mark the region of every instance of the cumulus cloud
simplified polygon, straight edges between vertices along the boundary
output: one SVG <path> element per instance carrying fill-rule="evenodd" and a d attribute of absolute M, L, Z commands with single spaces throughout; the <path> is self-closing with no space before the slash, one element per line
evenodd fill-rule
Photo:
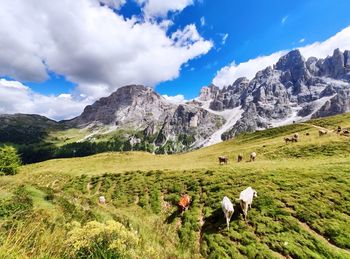
<path fill-rule="evenodd" d="M 214 84 L 221 87 L 229 85 L 233 83 L 237 78 L 242 77 L 247 77 L 248 79 L 252 79 L 258 71 L 263 69 L 276 63 L 280 57 L 286 54 L 290 50 L 282 50 L 267 56 L 261 56 L 239 64 L 235 64 L 235 61 L 231 64 L 220 69 L 213 80 Z M 343 51 L 346 50 L 350 50 L 350 26 L 349 26 L 328 39 L 322 42 L 316 42 L 312 44 L 299 48 L 300 51 L 305 58 L 308 58 L 312 56 L 319 58 L 324 58 L 333 53 L 334 49 L 339 48 Z"/>
<path fill-rule="evenodd" d="M 165 20 L 160 21 L 144 20 L 135 17 L 127 19 L 116 13 L 109 7 L 118 8 L 126 1 L 122 0 L 62 0 L 58 1 L 36 0 L 29 1 L 13 0 L 1 0 L 0 5 L 0 48 L 2 55 L 0 61 L 0 76 L 7 76 L 19 81 L 43 81 L 48 78 L 48 71 L 63 75 L 70 81 L 78 85 L 77 91 L 87 96 L 92 96 L 96 98 L 109 93 L 124 85 L 133 83 L 153 86 L 158 83 L 178 77 L 181 66 L 190 60 L 207 53 L 212 47 L 212 42 L 204 39 L 198 34 L 195 25 L 189 25 L 170 36 L 167 35 L 167 29 L 170 23 Z M 166 10 L 179 11 L 193 2 L 188 0 L 176 1 L 163 1 L 147 0 L 144 9 L 153 14 L 160 14 Z"/>
<path fill-rule="evenodd" d="M 164 98 L 170 102 L 175 103 L 173 104 L 178 104 L 185 103 L 187 101 L 184 96 L 184 95 L 179 94 L 179 95 L 174 96 L 162 95 Z"/>
<path fill-rule="evenodd" d="M 139 4 L 143 5 L 143 12 L 144 12 L 146 16 L 155 17 L 155 16 L 159 17 L 163 17 L 167 16 L 168 12 L 172 12 L 181 11 L 186 7 L 193 4 L 193 0 L 136 0 Z"/>
<path fill-rule="evenodd" d="M 247 77 L 248 79 L 252 79 L 258 71 L 263 69 L 277 62 L 282 55 L 287 53 L 285 50 L 280 52 L 274 53 L 268 56 L 263 56 L 252 59 L 242 63 L 238 64 L 233 63 L 220 69 L 213 80 L 213 84 L 221 87 L 229 85 L 233 83 L 237 78 L 242 77 Z"/>
<path fill-rule="evenodd" d="M 87 105 L 92 101 L 88 99 L 90 98 L 80 99 L 69 94 L 52 95 L 48 96 L 33 92 L 30 88 L 17 81 L 13 81 L 2 79 L 0 79 L 0 113 L 17 113 L 40 114 L 50 118 L 58 120 L 75 117 L 81 113 L 86 105 Z"/>

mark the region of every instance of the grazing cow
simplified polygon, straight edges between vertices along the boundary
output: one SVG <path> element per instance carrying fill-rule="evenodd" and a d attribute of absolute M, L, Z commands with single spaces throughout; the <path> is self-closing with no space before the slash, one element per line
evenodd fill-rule
<path fill-rule="evenodd" d="M 240 206 L 242 210 L 245 222 L 247 220 L 247 216 L 248 208 L 251 208 L 251 205 L 254 197 L 257 197 L 257 193 L 252 187 L 248 187 L 240 193 L 240 197 L 239 198 L 240 202 Z"/>
<path fill-rule="evenodd" d="M 239 154 L 237 160 L 237 162 L 241 162 L 243 159 L 243 155 L 241 154 Z"/>
<path fill-rule="evenodd" d="M 252 152 L 250 155 L 250 162 L 255 161 L 256 157 L 257 156 L 255 152 Z"/>
<path fill-rule="evenodd" d="M 228 160 L 229 159 L 225 156 L 219 156 L 218 159 L 219 159 L 219 163 L 220 165 L 225 164 L 227 164 Z"/>
<path fill-rule="evenodd" d="M 344 130 L 339 134 L 342 136 L 350 136 L 350 131 L 348 130 Z"/>
<path fill-rule="evenodd" d="M 227 196 L 225 196 L 222 201 L 221 206 L 222 204 L 222 209 L 224 213 L 226 221 L 227 227 L 228 230 L 229 228 L 229 223 L 234 211 L 233 205 L 232 203 Z"/>
<path fill-rule="evenodd" d="M 296 132 L 293 136 L 294 141 L 297 142 L 298 142 L 299 138 L 299 134 L 297 133 Z"/>
<path fill-rule="evenodd" d="M 337 134 L 341 133 L 342 129 L 341 126 L 338 126 L 337 129 Z"/>
<path fill-rule="evenodd" d="M 308 136 L 311 134 L 308 132 L 306 132 L 305 135 Z"/>
<path fill-rule="evenodd" d="M 105 204 L 106 202 L 106 200 L 104 196 L 100 196 L 99 199 L 99 203 L 101 204 Z"/>
<path fill-rule="evenodd" d="M 286 143 L 287 144 L 289 142 L 298 142 L 299 136 L 298 132 L 297 134 L 296 132 L 294 135 L 289 137 L 285 137 L 284 140 Z"/>
<path fill-rule="evenodd" d="M 319 130 L 319 135 L 320 137 L 327 134 L 327 131 L 325 130 Z"/>
<path fill-rule="evenodd" d="M 286 144 L 289 142 L 294 142 L 294 138 L 290 137 L 285 137 L 284 140 Z"/>
<path fill-rule="evenodd" d="M 178 203 L 179 210 L 182 216 L 182 214 L 183 214 L 185 210 L 187 210 L 189 206 L 191 201 L 191 197 L 189 195 L 185 194 L 186 195 L 182 195 Z"/>

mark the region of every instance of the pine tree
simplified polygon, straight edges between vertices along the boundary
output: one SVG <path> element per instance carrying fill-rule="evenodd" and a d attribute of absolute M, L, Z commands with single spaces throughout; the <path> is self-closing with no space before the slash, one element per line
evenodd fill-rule
<path fill-rule="evenodd" d="M 15 148 L 11 146 L 2 146 L 4 147 L 0 147 L 0 175 L 12 175 L 16 174 L 21 163 L 20 157 L 19 156 Z"/>

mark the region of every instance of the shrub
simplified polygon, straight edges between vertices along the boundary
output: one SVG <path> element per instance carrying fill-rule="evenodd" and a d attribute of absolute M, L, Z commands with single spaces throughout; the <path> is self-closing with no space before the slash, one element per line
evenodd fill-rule
<path fill-rule="evenodd" d="M 134 258 L 136 253 L 135 249 L 138 244 L 139 240 L 138 236 L 133 232 L 129 230 L 122 224 L 113 220 L 109 220 L 105 224 L 95 221 L 90 221 L 85 226 L 81 226 L 78 222 L 73 222 L 73 229 L 68 234 L 68 238 L 66 242 L 69 256 L 81 258 L 122 258 L 126 257 Z"/>
<path fill-rule="evenodd" d="M 0 174 L 8 175 L 12 175 L 16 174 L 21 163 L 19 156 L 15 148 L 11 146 L 5 146 L 0 148 Z"/>

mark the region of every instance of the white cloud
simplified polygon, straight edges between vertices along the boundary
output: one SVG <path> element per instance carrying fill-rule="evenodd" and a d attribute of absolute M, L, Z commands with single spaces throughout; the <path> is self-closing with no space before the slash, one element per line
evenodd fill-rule
<path fill-rule="evenodd" d="M 287 15 L 288 16 L 284 16 L 281 21 L 281 24 L 285 24 L 285 23 L 287 20 L 289 16 Z"/>
<path fill-rule="evenodd" d="M 1 0 L 0 5 L 0 50 L 1 54 L 0 65 L 0 76 L 7 76 L 19 81 L 42 81 L 48 78 L 48 70 L 64 76 L 70 81 L 78 85 L 77 89 L 80 93 L 90 97 L 99 97 L 110 93 L 121 86 L 134 83 L 152 86 L 160 82 L 177 78 L 182 65 L 190 60 L 207 53 L 212 47 L 212 43 L 202 38 L 198 33 L 195 25 L 188 25 L 183 30 L 179 30 L 170 37 L 167 36 L 167 30 L 171 23 L 164 19 L 160 21 L 144 20 L 134 17 L 129 20 L 115 13 L 109 6 L 119 7 L 126 1 L 120 0 L 104 0 L 107 6 L 101 6 L 98 0 L 62 0 L 58 1 L 36 0 L 29 1 L 13 0 Z M 187 0 L 177 1 L 163 1 L 147 0 L 144 8 L 155 14 L 166 10 L 179 11 L 192 2 Z"/>
<path fill-rule="evenodd" d="M 252 79 L 258 71 L 263 69 L 277 62 L 282 55 L 287 53 L 284 51 L 274 53 L 268 56 L 261 56 L 239 64 L 238 65 L 233 62 L 231 65 L 221 68 L 217 73 L 217 74 L 213 80 L 213 84 L 221 87 L 231 85 L 237 78 L 242 77 L 247 77 L 248 79 Z"/>
<path fill-rule="evenodd" d="M 305 38 L 303 38 L 299 40 L 299 43 L 303 43 L 305 40 Z"/>
<path fill-rule="evenodd" d="M 58 120 L 75 117 L 81 113 L 86 105 L 90 104 L 92 100 L 88 98 L 82 99 L 75 98 L 70 94 L 61 94 L 57 96 L 53 95 L 49 96 L 38 94 L 30 90 L 30 88 L 17 81 L 11 81 L 3 79 L 0 79 L 0 113 L 17 113 L 40 114 L 50 118 Z"/>
<path fill-rule="evenodd" d="M 162 95 L 164 98 L 170 102 L 175 103 L 173 104 L 178 104 L 185 103 L 187 101 L 184 96 L 184 95 L 179 94 L 179 95 L 174 96 Z"/>
<path fill-rule="evenodd" d="M 146 16 L 153 17 L 166 17 L 168 13 L 168 12 L 172 12 L 181 11 L 186 7 L 193 4 L 193 0 L 136 0 L 139 4 L 143 5 L 143 12 L 144 12 Z"/>
<path fill-rule="evenodd" d="M 200 23 L 202 27 L 205 26 L 206 22 L 206 21 L 204 16 L 203 15 L 200 19 Z"/>
<path fill-rule="evenodd" d="M 222 45 L 224 45 L 225 44 L 227 39 L 229 35 L 230 34 L 226 33 L 222 35 Z"/>
<path fill-rule="evenodd" d="M 283 50 L 274 53 L 268 56 L 261 56 L 251 60 L 237 64 L 233 63 L 220 69 L 213 80 L 214 84 L 221 87 L 232 84 L 237 78 L 242 77 L 247 77 L 248 79 L 252 79 L 258 71 L 263 69 L 276 63 L 280 57 L 288 52 L 290 50 Z M 308 57 L 314 56 L 318 58 L 324 58 L 333 53 L 334 49 L 339 48 L 343 51 L 346 50 L 350 50 L 350 26 L 349 26 L 328 39 L 322 42 L 316 42 L 310 45 L 299 48 L 300 51 L 305 58 L 310 58 Z"/>
<path fill-rule="evenodd" d="M 102 3 L 110 7 L 118 10 L 119 9 L 126 3 L 126 0 L 98 0 Z"/>

